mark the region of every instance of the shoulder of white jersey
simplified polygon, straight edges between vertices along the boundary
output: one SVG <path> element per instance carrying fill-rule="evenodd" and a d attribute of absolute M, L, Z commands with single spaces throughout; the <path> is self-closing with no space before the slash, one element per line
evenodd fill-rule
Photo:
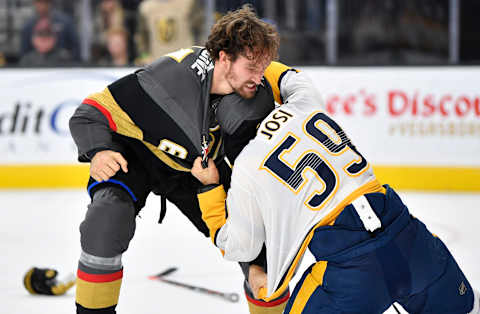
<path fill-rule="evenodd" d="M 299 110 L 307 111 L 314 110 L 326 110 L 321 96 L 313 82 L 305 72 L 287 72 L 284 76 L 281 83 L 281 89 L 284 102 L 283 107 L 289 104 L 293 103 L 297 106 Z"/>
<path fill-rule="evenodd" d="M 282 79 L 287 72 L 291 71 L 298 72 L 298 70 L 276 61 L 272 61 L 265 71 L 264 76 L 270 85 L 271 86 L 275 101 L 280 104 L 283 104 L 281 85 Z"/>

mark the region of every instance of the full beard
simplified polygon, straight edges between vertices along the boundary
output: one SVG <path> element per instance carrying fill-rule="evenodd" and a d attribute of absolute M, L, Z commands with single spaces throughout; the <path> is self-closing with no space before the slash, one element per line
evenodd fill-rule
<path fill-rule="evenodd" d="M 244 84 L 239 88 L 233 88 L 235 93 L 236 93 L 245 99 L 250 99 L 254 97 L 256 93 L 256 86 L 254 90 L 247 88 L 246 84 Z"/>
<path fill-rule="evenodd" d="M 239 85 L 240 86 L 235 86 L 233 83 L 236 79 L 235 75 L 231 72 L 229 72 L 226 77 L 227 80 L 233 91 L 245 99 L 250 99 L 254 97 L 256 93 L 256 84 L 253 82 L 245 82 Z M 253 84 L 254 88 L 248 88 L 247 85 L 250 85 Z"/>

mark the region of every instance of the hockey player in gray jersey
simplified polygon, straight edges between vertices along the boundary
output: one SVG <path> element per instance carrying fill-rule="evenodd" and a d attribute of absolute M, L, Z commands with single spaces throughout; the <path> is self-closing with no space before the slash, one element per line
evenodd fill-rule
<path fill-rule="evenodd" d="M 222 131 L 216 122 L 214 110 L 224 95 L 235 93 L 246 99 L 263 98 L 268 99 L 241 128 L 254 130 L 257 125 L 273 108 L 273 99 L 281 103 L 278 81 L 285 73 L 295 70 L 272 60 L 276 57 L 279 43 L 278 35 L 272 26 L 258 19 L 250 8 L 246 6 L 225 16 L 214 25 L 205 47 L 192 47 L 172 52 L 143 68 L 112 83 L 102 91 L 88 96 L 78 108 L 69 122 L 71 133 L 78 147 L 79 161 L 90 162 L 90 178 L 87 189 L 91 199 L 86 216 L 80 227 L 82 249 L 78 265 L 76 297 L 77 313 L 115 313 L 123 274 L 122 255 L 127 249 L 135 231 L 135 218 L 151 192 L 162 196 L 161 221 L 165 213 L 165 199 L 176 205 L 201 233 L 208 237 L 209 230 L 201 218 L 196 192 L 200 184 L 189 172 L 196 157 L 201 156 L 203 161 L 214 160 L 221 174 L 221 182 L 228 187 L 231 169 L 224 160 L 224 149 L 235 146 L 235 142 L 224 140 Z M 247 280 L 244 284 L 251 314 L 268 308 L 269 313 L 281 313 L 289 296 L 288 290 L 272 303 L 254 299 Z M 252 263 L 263 267 L 264 255 L 260 254 Z M 243 263 L 242 268 L 248 280 L 249 263 Z"/>

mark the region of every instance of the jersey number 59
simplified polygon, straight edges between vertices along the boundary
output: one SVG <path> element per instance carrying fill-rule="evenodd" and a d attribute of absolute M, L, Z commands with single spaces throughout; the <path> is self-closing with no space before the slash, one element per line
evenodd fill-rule
<path fill-rule="evenodd" d="M 316 149 L 310 149 L 304 152 L 296 160 L 292 166 L 281 157 L 290 152 L 300 140 L 295 134 L 289 132 L 276 147 L 267 157 L 260 168 L 266 170 L 283 183 L 293 192 L 297 194 L 301 191 L 307 181 L 303 174 L 308 170 L 312 171 L 316 179 L 321 182 L 322 188 L 314 191 L 306 198 L 305 205 L 312 210 L 320 210 L 325 204 L 335 193 L 339 185 L 338 174 L 334 167 Z M 357 176 L 364 172 L 368 167 L 368 163 L 356 149 L 342 130 L 337 123 L 321 112 L 317 112 L 310 116 L 303 125 L 304 130 L 307 135 L 317 143 L 321 145 L 325 151 L 333 157 L 347 154 L 349 161 L 342 169 L 350 176 Z"/>

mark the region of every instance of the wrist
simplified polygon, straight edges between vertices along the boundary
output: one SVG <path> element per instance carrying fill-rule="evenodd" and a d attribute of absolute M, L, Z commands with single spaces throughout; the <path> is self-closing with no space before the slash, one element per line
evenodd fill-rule
<path fill-rule="evenodd" d="M 200 187 L 198 189 L 197 193 L 199 194 L 207 192 L 216 188 L 221 185 L 218 183 L 215 183 L 211 184 L 207 184 Z"/>

